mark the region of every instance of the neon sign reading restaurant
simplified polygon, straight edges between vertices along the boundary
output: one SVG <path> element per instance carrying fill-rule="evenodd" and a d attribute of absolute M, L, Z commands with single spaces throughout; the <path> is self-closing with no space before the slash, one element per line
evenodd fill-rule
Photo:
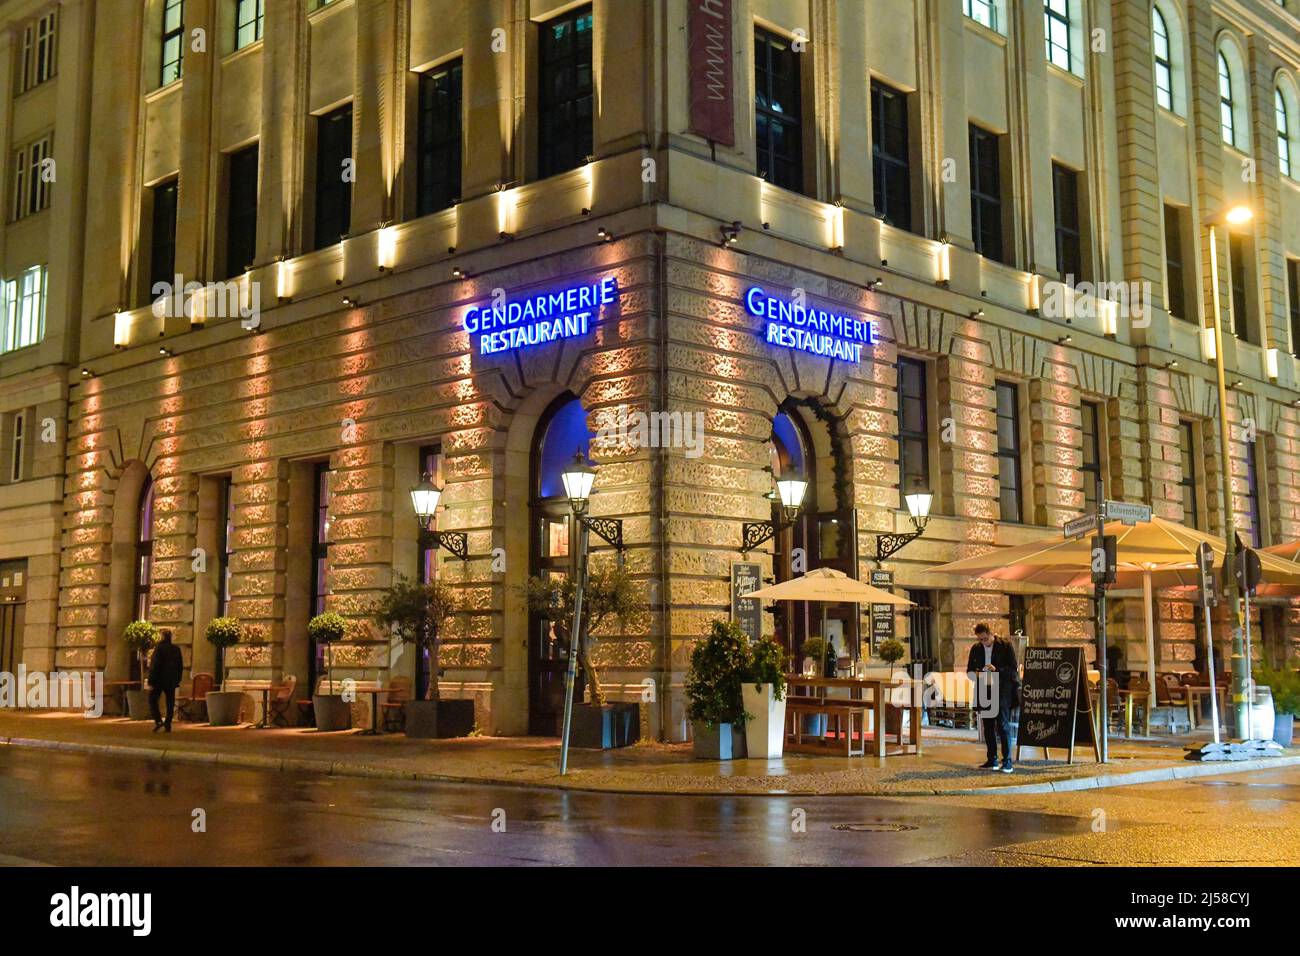
<path fill-rule="evenodd" d="M 619 295 L 615 277 L 605 277 L 597 282 L 573 287 L 557 292 L 540 294 L 520 300 L 504 302 L 487 307 L 472 307 L 465 311 L 462 322 L 464 329 L 473 336 L 478 336 L 480 354 L 491 354 L 582 335 L 588 332 L 599 309 L 616 301 Z"/>
<path fill-rule="evenodd" d="M 874 346 L 877 341 L 875 322 L 810 307 L 790 300 L 769 295 L 759 286 L 749 288 L 745 297 L 746 309 L 753 315 L 767 320 L 765 339 L 768 343 L 847 361 L 860 362 L 863 345 Z"/>

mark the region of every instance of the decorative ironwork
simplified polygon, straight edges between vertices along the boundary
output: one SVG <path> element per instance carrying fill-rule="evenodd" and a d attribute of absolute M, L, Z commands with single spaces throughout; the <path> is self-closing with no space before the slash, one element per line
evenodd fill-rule
<path fill-rule="evenodd" d="M 579 519 L 584 526 L 621 552 L 624 550 L 623 533 L 623 523 L 621 519 L 601 518 L 594 518 L 579 514 Z"/>
<path fill-rule="evenodd" d="M 442 531 L 422 529 L 422 536 L 425 542 L 429 545 L 443 548 L 462 560 L 468 560 L 468 551 L 467 536 L 465 532 Z"/>
<path fill-rule="evenodd" d="M 877 545 L 876 562 L 883 562 L 913 540 L 921 536 L 924 530 L 917 530 L 907 534 L 886 533 L 877 536 Z"/>
<path fill-rule="evenodd" d="M 771 521 L 762 521 L 758 522 L 748 523 L 743 524 L 743 532 L 742 553 L 747 553 L 761 544 L 773 538 L 780 529 Z"/>

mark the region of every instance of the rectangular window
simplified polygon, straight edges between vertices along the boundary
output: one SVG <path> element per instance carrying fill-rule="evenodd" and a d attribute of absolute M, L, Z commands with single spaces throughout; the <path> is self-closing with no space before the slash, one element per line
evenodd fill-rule
<path fill-rule="evenodd" d="M 1013 637 L 1018 635 L 1027 636 L 1029 632 L 1028 609 L 1028 604 L 1025 596 L 1021 594 L 1008 594 L 1008 636 Z"/>
<path fill-rule="evenodd" d="M 992 0 L 964 0 L 964 15 L 984 26 L 994 30 L 999 30 L 996 17 L 996 10 Z"/>
<path fill-rule="evenodd" d="M 1287 260 L 1289 307 L 1289 313 L 1291 333 L 1291 347 L 1293 354 L 1300 356 L 1300 260 L 1296 259 Z"/>
<path fill-rule="evenodd" d="M 237 0 L 236 11 L 236 27 L 235 50 L 242 49 L 261 39 L 263 30 L 264 8 L 264 0 Z"/>
<path fill-rule="evenodd" d="M 1252 547 L 1263 547 L 1263 532 L 1261 516 L 1261 491 L 1259 481 L 1258 456 L 1258 442 L 1249 442 L 1246 446 L 1246 455 L 1249 537 Z"/>
<path fill-rule="evenodd" d="M 1005 263 L 1003 244 L 1002 195 L 1000 172 L 1000 136 L 972 124 L 969 129 L 972 229 L 976 251 L 984 257 Z"/>
<path fill-rule="evenodd" d="M 907 588 L 904 595 L 915 604 L 905 609 L 910 637 L 910 661 L 921 665 L 923 671 L 933 670 L 939 664 L 935 652 L 935 611 L 934 592 L 928 589 L 917 589 Z"/>
<path fill-rule="evenodd" d="M 49 180 L 45 166 L 52 152 L 51 137 L 47 135 L 18 149 L 15 154 L 14 167 L 14 190 L 12 199 L 11 218 L 14 222 L 48 208 L 50 195 Z"/>
<path fill-rule="evenodd" d="M 178 180 L 173 178 L 152 188 L 153 205 L 152 214 L 149 283 L 150 298 L 154 295 L 153 290 L 160 284 L 173 284 L 175 276 L 175 259 L 178 194 Z"/>
<path fill-rule="evenodd" d="M 1070 0 L 1044 0 L 1046 55 L 1049 62 L 1064 70 L 1070 71 L 1072 61 L 1071 38 L 1071 19 Z"/>
<path fill-rule="evenodd" d="M 1254 323 L 1249 314 L 1248 278 L 1254 274 L 1253 263 L 1249 260 L 1248 247 L 1243 237 L 1229 233 L 1229 244 L 1231 296 L 1234 332 L 1240 340 L 1253 344 L 1259 344 Z"/>
<path fill-rule="evenodd" d="M 25 27 L 23 32 L 19 87 L 20 93 L 46 82 L 55 75 L 57 50 L 57 8 Z"/>
<path fill-rule="evenodd" d="M 539 49 L 538 177 L 545 178 L 581 166 L 593 152 L 593 99 L 592 42 L 593 16 L 591 7 L 585 7 L 542 24 L 540 28 Z"/>
<path fill-rule="evenodd" d="M 901 356 L 898 360 L 898 398 L 899 402 L 898 425 L 899 459 L 899 508 L 906 508 L 905 496 L 913 492 L 919 485 L 928 490 L 930 486 L 928 451 L 929 434 L 928 421 L 927 367 L 925 362 Z"/>
<path fill-rule="evenodd" d="M 871 84 L 873 175 L 876 211 L 889 223 L 901 229 L 912 231 L 912 200 L 907 97 L 904 93 L 874 79 Z"/>
<path fill-rule="evenodd" d="M 330 473 L 328 462 L 320 462 L 314 468 L 312 554 L 312 575 L 311 611 L 312 617 L 325 612 L 328 590 L 330 507 Z"/>
<path fill-rule="evenodd" d="M 317 129 L 314 248 L 324 248 L 339 242 L 349 232 L 352 186 L 345 165 L 351 158 L 352 146 L 353 109 L 350 103 L 317 118 Z"/>
<path fill-rule="evenodd" d="M 801 122 L 801 89 L 798 54 L 793 51 L 791 41 L 761 29 L 755 29 L 755 109 L 757 161 L 757 174 L 773 185 L 796 191 L 803 191 L 803 148 Z"/>
<path fill-rule="evenodd" d="M 1103 477 L 1102 460 L 1102 420 L 1100 403 L 1085 401 L 1081 405 L 1082 429 L 1082 460 L 1081 469 L 1086 513 L 1095 513 L 1098 505 L 1097 483 Z"/>
<path fill-rule="evenodd" d="M 12 442 L 9 481 L 18 482 L 24 479 L 24 467 L 23 469 L 26 411 L 15 412 L 12 418 Z"/>
<path fill-rule="evenodd" d="M 418 131 L 417 136 L 417 215 L 423 216 L 449 207 L 459 200 L 461 189 L 462 145 L 462 63 L 458 60 L 453 63 L 422 74 L 419 79 Z"/>
<path fill-rule="evenodd" d="M 230 606 L 231 594 L 231 561 L 234 545 L 234 505 L 232 480 L 228 476 L 220 479 L 220 514 L 224 517 L 218 524 L 218 559 L 219 587 L 217 616 L 225 616 Z M 218 648 L 217 653 L 220 658 L 222 648 Z"/>
<path fill-rule="evenodd" d="M 0 351 L 7 352 L 33 345 L 41 341 L 44 333 L 47 290 L 46 266 L 38 265 L 25 270 L 16 280 L 6 280 L 3 284 L 3 294 L 0 298 L 0 310 L 3 314 L 3 328 L 0 332 Z"/>
<path fill-rule="evenodd" d="M 1190 320 L 1186 305 L 1186 276 L 1184 270 L 1184 254 L 1182 222 L 1182 212 L 1179 207 L 1167 204 L 1164 208 L 1166 275 L 1166 294 L 1169 311 L 1171 315 L 1184 320 Z"/>
<path fill-rule="evenodd" d="M 997 444 L 1000 496 L 1000 520 L 1020 523 L 1023 519 L 1023 508 L 1021 474 L 1018 388 L 1015 384 L 1000 381 L 995 383 L 996 395 Z"/>
<path fill-rule="evenodd" d="M 1081 221 L 1079 203 L 1078 172 L 1053 162 L 1053 184 L 1057 269 L 1063 281 L 1070 285 L 1086 278 L 1083 274 Z"/>
<path fill-rule="evenodd" d="M 160 85 L 165 86 L 181 77 L 184 41 L 184 29 L 183 14 L 184 0 L 163 0 L 163 17 L 161 39 L 161 70 Z"/>
<path fill-rule="evenodd" d="M 259 147 L 255 143 L 228 156 L 226 264 L 226 278 L 241 274 L 256 258 Z"/>
<path fill-rule="evenodd" d="M 1182 475 L 1180 481 L 1183 503 L 1183 525 L 1189 528 L 1200 529 L 1200 501 L 1199 497 L 1195 429 L 1194 423 L 1187 421 L 1179 421 L 1180 452 Z"/>

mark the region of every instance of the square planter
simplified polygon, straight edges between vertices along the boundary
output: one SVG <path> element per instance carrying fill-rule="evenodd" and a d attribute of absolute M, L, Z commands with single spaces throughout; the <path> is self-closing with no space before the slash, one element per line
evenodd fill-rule
<path fill-rule="evenodd" d="M 738 759 L 746 756 L 745 734 L 743 724 L 733 724 L 727 723 L 712 725 L 700 722 L 692 722 L 693 755 L 700 759 L 723 760 Z"/>
<path fill-rule="evenodd" d="M 152 719 L 149 706 L 149 690 L 126 690 L 127 714 L 129 719 L 139 721 Z"/>
<path fill-rule="evenodd" d="M 244 696 L 242 692 L 233 691 L 227 692 L 209 691 L 205 698 L 210 726 L 232 726 L 238 724 Z"/>
<path fill-rule="evenodd" d="M 780 758 L 783 754 L 786 700 L 775 701 L 772 684 L 757 685 L 747 682 L 742 687 L 742 697 L 745 710 L 748 716 L 745 723 L 746 744 L 748 757 L 759 759 Z"/>
<path fill-rule="evenodd" d="M 1276 713 L 1274 717 L 1273 733 L 1272 740 L 1282 747 L 1289 748 L 1293 745 L 1294 715 L 1288 714 Z"/>
<path fill-rule="evenodd" d="M 404 705 L 404 731 L 407 737 L 424 739 L 466 737 L 474 730 L 474 700 L 440 700 L 436 701 L 407 701 Z"/>
<path fill-rule="evenodd" d="M 572 747 L 588 749 L 613 749 L 631 745 L 639 739 L 639 703 L 614 702 L 598 707 L 587 704 L 574 704 L 569 742 Z"/>
<path fill-rule="evenodd" d="M 346 730 L 351 728 L 351 705 L 343 699 L 342 695 L 314 695 L 312 699 L 317 731 L 326 732 Z"/>

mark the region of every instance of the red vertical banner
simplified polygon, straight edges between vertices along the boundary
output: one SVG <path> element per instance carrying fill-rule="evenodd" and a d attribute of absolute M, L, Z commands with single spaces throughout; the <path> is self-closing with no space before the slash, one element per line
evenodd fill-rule
<path fill-rule="evenodd" d="M 731 0 L 689 0 L 688 41 L 688 59 L 690 75 L 690 131 L 717 143 L 729 146 L 735 146 L 734 117 L 733 23 Z"/>

